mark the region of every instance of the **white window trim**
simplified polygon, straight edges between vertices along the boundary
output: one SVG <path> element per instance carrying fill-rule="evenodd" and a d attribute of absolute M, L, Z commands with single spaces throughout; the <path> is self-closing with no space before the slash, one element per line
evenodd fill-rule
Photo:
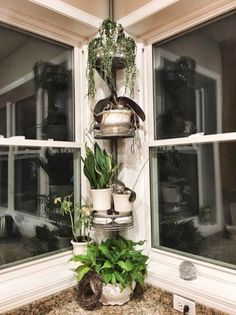
<path fill-rule="evenodd" d="M 73 273 L 73 265 L 68 261 L 72 256 L 72 251 L 67 251 L 62 253 L 39 259 L 26 263 L 15 266 L 11 268 L 4 269 L 0 271 L 1 284 L 0 289 L 0 313 L 2 313 L 29 303 L 66 289 L 76 284 L 75 277 Z"/>
<path fill-rule="evenodd" d="M 153 248 L 151 245 L 151 226 L 150 179 L 149 166 L 145 171 L 146 202 L 145 206 L 147 223 L 146 228 L 146 237 L 148 245 L 147 251 L 150 258 L 148 280 L 148 282 L 171 292 L 176 293 L 194 300 L 199 303 L 224 311 L 231 314 L 235 314 L 236 310 L 236 270 L 219 266 L 211 263 L 199 260 L 195 258 L 183 256 L 179 254 L 173 253 L 160 249 Z M 199 143 L 215 143 L 225 141 L 236 141 L 236 132 L 210 135 L 194 135 L 180 139 L 154 140 L 154 123 L 153 119 L 154 115 L 153 106 L 153 64 L 149 61 L 153 59 L 153 54 L 152 45 L 163 39 L 168 38 L 169 34 L 167 32 L 163 34 L 158 34 L 158 37 L 151 39 L 145 49 L 146 66 L 145 70 L 147 81 L 146 85 L 147 91 L 146 103 L 150 105 L 146 112 L 148 124 L 147 128 L 148 132 L 148 138 L 146 144 L 146 160 L 149 156 L 149 148 L 154 147 L 180 145 Z M 192 262 L 196 268 L 198 276 L 196 280 L 190 281 L 182 280 L 179 276 L 179 267 L 180 263 L 186 260 Z M 176 28 L 177 32 L 182 32 L 186 26 L 180 27 L 179 24 Z M 192 26 L 197 24 L 195 20 Z M 207 17 L 211 18 L 210 12 Z M 171 29 L 172 34 L 176 31 Z M 201 19 L 199 16 L 199 23 L 201 23 Z"/>

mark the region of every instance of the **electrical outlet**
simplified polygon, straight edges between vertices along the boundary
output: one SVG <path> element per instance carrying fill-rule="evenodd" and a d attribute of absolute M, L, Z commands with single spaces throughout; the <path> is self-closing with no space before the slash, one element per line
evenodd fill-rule
<path fill-rule="evenodd" d="M 192 301 L 182 297 L 174 294 L 173 300 L 174 304 L 174 309 L 179 311 L 183 313 L 184 309 L 184 306 L 188 306 L 189 307 L 189 311 L 185 314 L 192 315 L 196 315 L 195 308 L 195 302 Z"/>

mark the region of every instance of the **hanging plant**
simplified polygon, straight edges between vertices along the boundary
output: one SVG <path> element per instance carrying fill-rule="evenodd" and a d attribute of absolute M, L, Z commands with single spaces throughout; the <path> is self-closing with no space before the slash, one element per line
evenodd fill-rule
<path fill-rule="evenodd" d="M 95 84 L 95 68 L 97 70 L 113 92 L 115 89 L 113 74 L 113 68 L 115 68 L 116 61 L 120 64 L 116 64 L 116 68 L 125 68 L 125 89 L 129 88 L 132 96 L 134 89 L 134 82 L 136 74 L 136 65 L 135 61 L 136 55 L 136 45 L 133 39 L 125 34 L 124 30 L 121 24 L 119 24 L 109 19 L 105 19 L 99 29 L 98 36 L 91 41 L 88 46 L 87 72 L 88 86 L 88 97 L 92 100 L 95 96 L 96 91 Z"/>

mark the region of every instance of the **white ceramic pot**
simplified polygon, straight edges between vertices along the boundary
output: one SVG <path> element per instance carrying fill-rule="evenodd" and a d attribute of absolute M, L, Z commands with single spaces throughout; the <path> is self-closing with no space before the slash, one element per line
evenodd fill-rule
<path fill-rule="evenodd" d="M 103 211 L 111 209 L 111 202 L 112 188 L 107 188 L 105 189 L 92 189 L 90 190 L 92 198 L 93 208 L 93 210 L 98 211 Z"/>
<path fill-rule="evenodd" d="M 72 240 L 71 239 L 71 243 L 73 247 L 73 254 L 74 256 L 79 255 L 84 255 L 86 252 L 87 246 L 87 242 L 76 242 Z"/>
<path fill-rule="evenodd" d="M 115 211 L 120 212 L 128 212 L 132 211 L 132 202 L 129 201 L 130 195 L 131 194 L 117 194 L 113 193 L 114 207 Z"/>
<path fill-rule="evenodd" d="M 131 119 L 132 111 L 128 109 L 112 109 L 114 110 L 103 111 L 103 114 L 101 123 L 105 125 L 112 125 L 112 124 L 116 125 L 120 123 L 129 123 Z"/>
<path fill-rule="evenodd" d="M 135 287 L 135 282 L 133 286 L 132 284 L 132 288 L 128 287 L 125 288 L 121 290 L 120 286 L 117 284 L 106 284 L 108 285 L 103 284 L 102 294 L 100 299 L 99 301 L 104 305 L 122 305 L 130 300 L 131 293 L 132 293 Z"/>
<path fill-rule="evenodd" d="M 116 109 L 112 110 L 104 111 L 102 117 L 101 126 L 100 128 L 101 134 L 105 135 L 110 134 L 125 133 L 129 132 L 131 119 L 132 111 L 127 109 Z"/>
<path fill-rule="evenodd" d="M 162 183 L 161 188 L 162 192 L 163 202 L 170 203 L 179 203 L 181 200 L 180 187 L 176 186 L 171 186 L 168 182 L 166 183 Z"/>

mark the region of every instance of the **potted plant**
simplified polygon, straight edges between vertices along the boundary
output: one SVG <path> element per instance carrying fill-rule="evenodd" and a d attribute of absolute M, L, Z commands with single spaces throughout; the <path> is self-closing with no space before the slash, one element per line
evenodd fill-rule
<path fill-rule="evenodd" d="M 81 158 L 84 164 L 83 170 L 85 175 L 89 181 L 91 189 L 90 188 L 92 198 L 93 208 L 94 210 L 99 211 L 109 210 L 111 207 L 111 200 L 112 188 L 110 187 L 112 179 L 118 169 L 121 165 L 121 163 L 117 163 L 114 159 L 112 155 L 108 154 L 105 149 L 103 151 L 96 142 L 92 151 L 86 144 L 86 154 L 85 158 Z"/>
<path fill-rule="evenodd" d="M 101 135 L 118 134 L 127 134 L 131 130 L 136 130 L 139 126 L 139 118 L 143 121 L 145 121 L 145 115 L 143 111 L 136 102 L 127 97 L 123 96 L 118 97 L 114 91 L 113 91 L 111 95 L 104 99 L 98 101 L 94 108 L 94 118 L 96 122 L 100 124 L 100 129 Z"/>
<path fill-rule="evenodd" d="M 130 36 L 126 35 L 121 24 L 119 24 L 109 19 L 105 19 L 99 29 L 98 36 L 91 40 L 88 46 L 87 72 L 88 86 L 88 98 L 94 98 L 96 90 L 95 87 L 95 69 L 97 69 L 105 81 L 112 90 L 115 90 L 114 86 L 113 71 L 114 67 L 119 68 L 125 68 L 125 88 L 129 87 L 132 95 L 134 88 L 134 81 L 136 74 L 136 66 L 135 62 L 136 56 L 136 45 L 134 40 Z"/>
<path fill-rule="evenodd" d="M 145 121 L 145 115 L 140 107 L 134 101 L 127 97 L 123 96 L 118 97 L 116 93 L 115 81 L 114 78 L 116 69 L 125 69 L 125 93 L 128 87 L 130 90 L 130 94 L 133 95 L 134 89 L 134 85 L 136 74 L 136 66 L 135 62 L 136 56 L 136 45 L 134 40 L 129 36 L 125 34 L 123 26 L 109 19 L 103 20 L 103 22 L 99 30 L 98 36 L 91 40 L 88 47 L 87 73 L 88 83 L 88 94 L 89 98 L 94 98 L 96 90 L 95 87 L 95 71 L 96 69 L 107 84 L 111 91 L 111 95 L 108 97 L 99 101 L 95 106 L 94 111 L 95 122 L 99 123 L 94 125 L 94 133 L 101 133 L 102 136 L 117 134 L 122 135 L 134 135 L 134 131 L 139 127 L 139 118 Z"/>
<path fill-rule="evenodd" d="M 78 255 L 83 254 L 86 248 L 87 243 L 90 239 L 89 233 L 90 235 L 91 212 L 91 207 L 87 205 L 80 207 L 74 204 L 72 200 L 72 195 L 68 195 L 63 197 L 58 197 L 54 199 L 54 203 L 59 205 L 60 213 L 64 216 L 69 216 L 71 228 L 73 239 L 70 241 L 73 246 L 73 254 Z"/>
<path fill-rule="evenodd" d="M 114 210 L 118 212 L 128 212 L 132 211 L 132 205 L 133 203 L 136 199 L 136 194 L 134 191 L 127 187 L 125 185 L 122 181 L 116 179 L 113 183 L 113 192 Z"/>
<path fill-rule="evenodd" d="M 132 293 L 136 283 L 139 283 L 142 287 L 144 284 L 144 280 L 147 273 L 147 263 L 148 257 L 144 255 L 141 251 L 136 249 L 136 245 L 143 245 L 145 241 L 135 242 L 119 237 L 116 239 L 108 239 L 100 244 L 94 243 L 87 244 L 87 251 L 85 255 L 75 256 L 71 259 L 82 264 L 76 269 L 77 280 L 79 284 L 90 270 L 91 271 L 96 273 L 103 281 L 101 297 L 99 301 L 105 305 L 121 305 L 129 301 L 131 293 Z"/>

